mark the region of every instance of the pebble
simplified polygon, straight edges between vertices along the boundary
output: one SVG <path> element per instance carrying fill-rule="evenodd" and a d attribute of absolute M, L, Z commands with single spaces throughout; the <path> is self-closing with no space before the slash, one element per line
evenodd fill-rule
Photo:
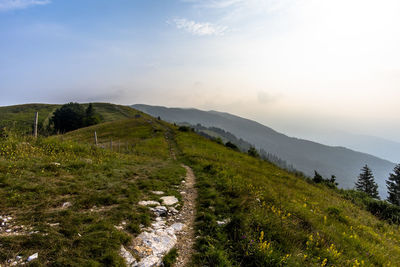
<path fill-rule="evenodd" d="M 64 202 L 62 206 L 63 210 L 64 209 L 68 208 L 72 206 L 71 202 Z"/>
<path fill-rule="evenodd" d="M 151 191 L 153 194 L 158 195 L 162 195 L 165 193 L 162 191 Z"/>
<path fill-rule="evenodd" d="M 148 200 L 150 201 L 140 201 L 138 204 L 142 206 L 156 205 L 160 205 L 160 203 L 156 201 Z"/>
<path fill-rule="evenodd" d="M 230 219 L 228 218 L 226 219 L 225 219 L 221 221 L 216 221 L 218 225 L 224 225 L 228 223 L 229 221 L 230 223 Z"/>
<path fill-rule="evenodd" d="M 38 253 L 34 253 L 34 254 L 28 257 L 27 262 L 30 262 L 38 258 Z"/>

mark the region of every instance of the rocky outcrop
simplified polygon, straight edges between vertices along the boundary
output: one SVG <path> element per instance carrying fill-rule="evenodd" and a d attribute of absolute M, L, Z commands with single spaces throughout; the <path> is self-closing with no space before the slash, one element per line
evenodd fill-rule
<path fill-rule="evenodd" d="M 168 205 L 170 207 L 162 206 L 158 201 L 141 201 L 137 204 L 144 206 L 154 206 L 149 208 L 156 216 L 150 227 L 144 228 L 142 229 L 142 233 L 137 236 L 129 247 L 121 246 L 120 254 L 125 260 L 127 266 L 134 267 L 141 267 L 160 266 L 162 262 L 162 258 L 177 244 L 177 238 L 176 234 L 184 228 L 184 223 L 176 222 L 178 219 L 179 212 L 175 207 L 171 206 L 175 204 L 179 205 L 177 197 L 171 196 L 166 196 L 161 198 L 164 205 Z"/>

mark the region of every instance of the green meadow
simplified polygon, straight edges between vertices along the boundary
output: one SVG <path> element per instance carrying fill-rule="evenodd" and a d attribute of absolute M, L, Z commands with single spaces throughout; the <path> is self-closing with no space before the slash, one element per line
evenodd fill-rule
<path fill-rule="evenodd" d="M 185 175 L 182 162 L 194 170 L 197 180 L 198 197 L 196 205 L 195 253 L 193 259 L 193 266 L 397 266 L 400 261 L 400 235 L 399 226 L 377 218 L 360 205 L 348 200 L 340 190 L 332 189 L 281 169 L 270 163 L 233 150 L 189 131 L 183 131 L 172 125 L 156 119 L 130 108 L 105 104 L 96 104 L 95 108 L 104 117 L 104 123 L 70 132 L 66 134 L 35 139 L 17 130 L 30 128 L 24 123 L 30 119 L 35 108 L 31 106 L 20 106 L 14 116 L 7 121 L 0 120 L 11 128 L 1 131 L 0 144 L 0 215 L 12 216 L 12 225 L 21 227 L 11 233 L 0 232 L 0 264 L 19 256 L 27 257 L 38 251 L 40 259 L 29 264 L 35 266 L 124 266 L 123 259 L 119 255 L 120 246 L 129 243 L 140 231 L 140 227 L 149 225 L 153 216 L 148 209 L 136 204 L 141 200 L 160 200 L 150 191 L 159 190 L 183 200 L 177 189 Z M 56 105 L 43 105 L 41 119 L 48 118 Z M 94 146 L 94 131 L 98 138 L 98 145 Z M 16 107 L 7 109 L 7 114 L 13 113 Z M 123 229 L 116 227 L 125 222 Z"/>

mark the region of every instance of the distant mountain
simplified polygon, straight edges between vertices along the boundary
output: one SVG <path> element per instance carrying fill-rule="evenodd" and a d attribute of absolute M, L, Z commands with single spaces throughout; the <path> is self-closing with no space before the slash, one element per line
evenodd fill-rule
<path fill-rule="evenodd" d="M 315 169 L 325 177 L 336 175 L 340 187 L 345 188 L 353 188 L 356 180 L 361 168 L 367 163 L 373 171 L 377 182 L 379 186 L 379 192 L 384 198 L 387 194 L 385 181 L 395 165 L 394 163 L 365 153 L 358 152 L 342 147 L 336 147 L 324 145 L 310 141 L 287 136 L 259 123 L 227 113 L 212 111 L 203 111 L 195 109 L 170 108 L 137 104 L 132 107 L 156 117 L 159 116 L 166 121 L 179 123 L 200 124 L 207 127 L 217 127 L 223 129 L 252 144 L 258 149 L 262 149 L 286 161 L 296 169 L 301 171 L 309 176 L 313 176 Z"/>
<path fill-rule="evenodd" d="M 331 146 L 340 145 L 358 151 L 368 153 L 393 162 L 400 162 L 400 143 L 398 142 L 378 137 L 365 135 L 360 135 L 343 132 L 333 131 L 323 132 L 318 135 L 313 135 L 304 139 L 310 139 L 328 145 L 333 145 Z"/>

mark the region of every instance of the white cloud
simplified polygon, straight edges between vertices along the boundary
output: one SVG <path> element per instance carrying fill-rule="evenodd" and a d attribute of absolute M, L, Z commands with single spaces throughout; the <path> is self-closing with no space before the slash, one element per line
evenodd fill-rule
<path fill-rule="evenodd" d="M 41 5 L 46 5 L 51 3 L 51 0 L 0 0 L 0 11 L 7 11 L 11 10 L 22 9 L 34 6 Z"/>
<path fill-rule="evenodd" d="M 214 24 L 207 22 L 202 23 L 193 21 L 192 20 L 188 20 L 184 18 L 177 18 L 173 20 L 173 22 L 177 28 L 185 31 L 194 35 L 201 36 L 208 36 L 213 35 L 215 36 L 222 35 L 226 32 L 227 28 L 228 27 Z"/>

